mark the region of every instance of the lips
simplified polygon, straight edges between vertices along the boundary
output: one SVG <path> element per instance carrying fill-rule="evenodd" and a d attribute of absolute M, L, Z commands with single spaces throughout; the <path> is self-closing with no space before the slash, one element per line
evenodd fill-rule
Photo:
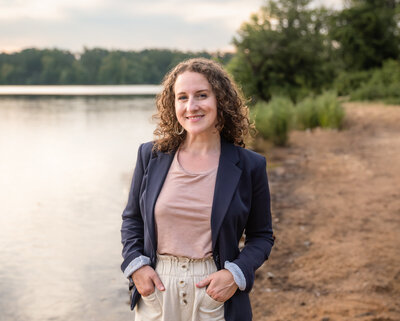
<path fill-rule="evenodd" d="M 190 120 L 191 119 L 199 119 L 203 117 L 205 115 L 196 115 L 192 116 L 187 116 L 186 118 Z"/>

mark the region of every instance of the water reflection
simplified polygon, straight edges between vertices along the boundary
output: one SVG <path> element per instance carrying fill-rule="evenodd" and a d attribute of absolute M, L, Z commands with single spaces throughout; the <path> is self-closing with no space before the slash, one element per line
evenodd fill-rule
<path fill-rule="evenodd" d="M 154 98 L 120 99 L 76 98 L 72 99 L 40 98 L 33 99 L 13 98 L 1 98 L 0 104 L 0 320 L 130 320 L 132 316 L 126 303 L 128 299 L 126 284 L 119 267 L 121 262 L 120 225 L 120 215 L 127 198 L 128 190 L 139 144 L 151 139 L 154 126 L 151 122 L 151 116 L 154 111 Z"/>

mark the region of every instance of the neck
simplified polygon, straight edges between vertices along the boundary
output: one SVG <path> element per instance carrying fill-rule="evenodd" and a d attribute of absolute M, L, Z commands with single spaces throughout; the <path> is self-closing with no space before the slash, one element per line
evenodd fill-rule
<path fill-rule="evenodd" d="M 221 140 L 219 131 L 215 134 L 207 135 L 207 137 L 201 136 L 187 135 L 183 143 L 181 144 L 180 149 L 190 153 L 199 155 L 202 154 L 206 154 L 210 152 L 219 152 L 220 148 Z"/>

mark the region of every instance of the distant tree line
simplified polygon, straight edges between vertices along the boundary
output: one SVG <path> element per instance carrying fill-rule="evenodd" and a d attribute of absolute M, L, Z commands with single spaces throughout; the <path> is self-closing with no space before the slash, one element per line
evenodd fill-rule
<path fill-rule="evenodd" d="M 157 49 L 137 51 L 127 51 L 84 48 L 83 52 L 77 55 L 67 51 L 55 49 L 27 49 L 11 54 L 0 53 L 0 84 L 159 84 L 167 71 L 184 59 L 200 56 L 217 60 L 226 65 L 229 71 L 241 86 L 246 96 L 251 98 L 252 102 L 263 101 L 267 102 L 276 96 L 287 96 L 295 103 L 312 94 L 319 94 L 328 89 L 334 89 L 341 95 L 349 95 L 357 91 L 357 99 L 368 92 L 368 99 L 374 96 L 380 99 L 388 95 L 400 101 L 400 77 L 395 76 L 400 73 L 400 0 L 346 0 L 346 6 L 341 10 L 331 10 L 323 7 L 311 8 L 309 0 L 266 0 L 265 5 L 247 21 L 243 23 L 233 40 L 236 50 L 235 54 L 224 53 L 190 52 Z M 378 87 L 380 92 L 370 91 Z"/>
<path fill-rule="evenodd" d="M 76 55 L 66 50 L 52 49 L 41 49 L 30 48 L 12 54 L 0 53 L 0 84 L 5 85 L 72 84 L 159 84 L 167 71 L 184 59 L 201 56 L 214 59 L 226 64 L 231 58 L 233 54 L 225 53 L 212 54 L 207 52 L 185 52 L 170 50 L 153 49 L 138 51 L 126 51 L 114 50 L 110 51 L 98 48 L 91 49 L 85 48 L 82 54 Z"/>

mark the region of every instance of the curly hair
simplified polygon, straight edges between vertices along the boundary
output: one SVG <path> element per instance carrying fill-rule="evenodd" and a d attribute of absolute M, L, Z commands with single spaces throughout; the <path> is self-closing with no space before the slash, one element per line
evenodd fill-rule
<path fill-rule="evenodd" d="M 217 101 L 217 123 L 215 127 L 226 140 L 239 146 L 245 147 L 244 139 L 248 134 L 250 129 L 254 129 L 254 124 L 250 123 L 249 116 L 249 110 L 246 105 L 242 94 L 235 83 L 221 65 L 211 60 L 203 58 L 194 58 L 181 62 L 166 75 L 163 80 L 163 90 L 156 98 L 157 113 L 153 115 L 153 119 L 157 119 L 158 123 L 153 135 L 157 137 L 153 147 L 153 151 L 171 152 L 176 149 L 184 140 L 186 136 L 186 132 L 178 122 L 175 111 L 175 99 L 174 86 L 178 76 L 187 71 L 200 73 L 205 76 L 211 86 Z"/>

